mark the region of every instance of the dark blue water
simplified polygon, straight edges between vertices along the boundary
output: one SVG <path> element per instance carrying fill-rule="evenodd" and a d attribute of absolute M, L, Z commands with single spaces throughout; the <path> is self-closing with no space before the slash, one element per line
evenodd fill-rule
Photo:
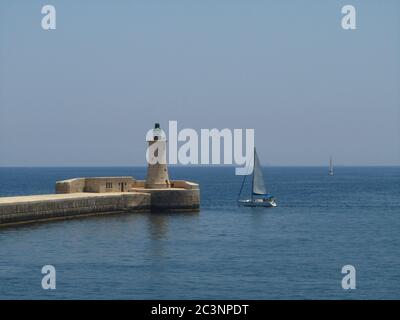
<path fill-rule="evenodd" d="M 195 214 L 122 214 L 34 224 L 0 229 L 0 299 L 82 298 L 87 299 L 292 299 L 399 299 L 400 293 L 400 168 L 357 168 L 337 167 L 333 178 L 327 175 L 327 168 L 265 168 L 269 191 L 277 197 L 279 207 L 271 209 L 237 208 L 235 200 L 241 181 L 232 168 L 170 168 L 170 176 L 176 179 L 182 178 L 197 181 L 201 184 L 202 210 Z M 81 176 L 132 175 L 137 178 L 145 177 L 145 168 L 0 168 L 0 196 L 53 193 L 55 180 Z M 41 267 L 47 264 L 55 265 L 57 272 L 57 289 L 51 292 L 41 289 Z M 347 264 L 354 265 L 357 271 L 357 290 L 344 291 L 341 286 L 341 267 Z"/>

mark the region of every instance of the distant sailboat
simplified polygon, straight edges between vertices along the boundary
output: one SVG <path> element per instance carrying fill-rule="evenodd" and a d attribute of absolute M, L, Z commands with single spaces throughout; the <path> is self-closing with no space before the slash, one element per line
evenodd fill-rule
<path fill-rule="evenodd" d="M 334 175 L 333 170 L 333 166 L 332 157 L 330 157 L 329 170 L 328 174 L 331 176 L 332 176 Z"/>
<path fill-rule="evenodd" d="M 267 193 L 265 185 L 261 166 L 255 148 L 254 150 L 254 161 L 252 177 L 253 178 L 252 183 L 252 190 L 251 199 L 240 199 L 241 193 L 242 193 L 246 178 L 246 175 L 243 180 L 243 181 L 238 197 L 238 206 L 257 207 L 276 207 L 277 205 L 273 196 L 268 194 Z"/>

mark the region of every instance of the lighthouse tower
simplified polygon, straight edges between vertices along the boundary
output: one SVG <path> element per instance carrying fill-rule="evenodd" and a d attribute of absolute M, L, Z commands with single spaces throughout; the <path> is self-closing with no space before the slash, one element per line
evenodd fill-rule
<path fill-rule="evenodd" d="M 153 189 L 158 188 L 170 188 L 170 183 L 167 166 L 166 147 L 167 141 L 166 137 L 164 133 L 160 128 L 159 123 L 156 123 L 155 126 L 150 135 L 148 135 L 147 139 L 149 147 L 148 148 L 148 166 L 147 175 L 145 183 L 145 188 L 149 188 Z"/>

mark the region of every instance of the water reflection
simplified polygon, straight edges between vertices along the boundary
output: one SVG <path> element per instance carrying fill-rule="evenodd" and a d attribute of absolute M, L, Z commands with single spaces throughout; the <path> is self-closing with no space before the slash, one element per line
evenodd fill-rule
<path fill-rule="evenodd" d="M 153 256 L 162 257 L 166 255 L 166 248 L 168 245 L 168 240 L 172 239 L 174 234 L 185 228 L 185 225 L 191 225 L 193 219 L 197 219 L 199 216 L 199 212 L 180 212 L 166 213 L 161 212 L 157 213 L 149 213 L 147 216 L 147 222 L 148 232 L 150 240 L 150 251 Z"/>
<path fill-rule="evenodd" d="M 150 213 L 148 216 L 148 226 L 150 238 L 153 240 L 160 240 L 162 239 L 167 238 L 168 227 L 169 219 L 169 214 L 163 213 Z"/>
<path fill-rule="evenodd" d="M 194 218 L 198 218 L 200 212 L 180 212 L 166 213 L 160 212 L 158 213 L 149 213 L 147 216 L 149 233 L 151 240 L 157 240 L 168 239 L 170 229 L 169 224 L 175 220 L 178 224 L 188 219 L 191 220 Z"/>

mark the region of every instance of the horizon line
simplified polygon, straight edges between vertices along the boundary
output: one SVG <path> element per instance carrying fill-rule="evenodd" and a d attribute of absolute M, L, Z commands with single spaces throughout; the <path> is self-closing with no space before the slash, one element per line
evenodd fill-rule
<path fill-rule="evenodd" d="M 146 168 L 148 165 L 0 165 L 0 168 Z M 186 168 L 184 167 L 193 168 L 199 167 L 202 168 L 211 167 L 215 168 L 218 167 L 233 168 L 242 167 L 240 166 L 230 165 L 220 164 L 222 165 L 214 164 L 207 165 L 201 164 L 196 165 L 168 165 L 168 167 L 175 168 Z M 337 164 L 333 167 L 400 167 L 400 164 L 357 164 L 353 165 L 341 164 Z M 260 164 L 264 167 L 329 167 L 329 164 L 327 165 L 307 164 L 303 165 L 282 165 Z"/>

